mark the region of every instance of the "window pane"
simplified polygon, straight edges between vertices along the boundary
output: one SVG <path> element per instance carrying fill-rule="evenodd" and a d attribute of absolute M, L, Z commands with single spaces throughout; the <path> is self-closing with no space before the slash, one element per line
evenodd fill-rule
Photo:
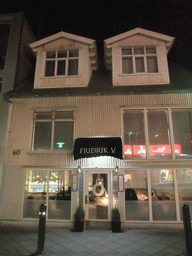
<path fill-rule="evenodd" d="M 34 150 L 50 150 L 51 148 L 51 137 L 52 123 L 50 122 L 38 122 L 34 124 L 35 129 L 34 140 Z"/>
<path fill-rule="evenodd" d="M 156 54 L 156 47 L 146 47 L 146 53 L 149 54 Z"/>
<path fill-rule="evenodd" d="M 38 120 L 45 120 L 52 119 L 52 112 L 36 112 L 35 115 L 35 119 Z"/>
<path fill-rule="evenodd" d="M 62 50 L 58 51 L 58 58 L 63 58 L 67 57 L 67 50 Z"/>
<path fill-rule="evenodd" d="M 24 202 L 23 217 L 26 218 L 39 218 L 39 211 L 41 204 L 42 204 L 46 203 L 47 185 L 47 180 L 48 176 L 47 171 L 41 170 L 28 170 L 30 171 L 26 171 L 25 182 Z"/>
<path fill-rule="evenodd" d="M 157 61 L 157 60 L 156 56 L 149 56 L 151 57 L 147 57 L 147 72 L 150 73 L 154 73 L 158 72 Z"/>
<path fill-rule="evenodd" d="M 128 57 L 130 58 L 123 58 L 122 61 L 123 74 L 128 74 L 133 73 L 133 64 L 132 57 Z"/>
<path fill-rule="evenodd" d="M 69 57 L 78 57 L 79 53 L 78 49 L 72 49 L 74 50 L 69 50 Z"/>
<path fill-rule="evenodd" d="M 148 110 L 147 112 L 148 122 L 149 142 L 149 153 L 152 158 L 157 158 L 161 157 L 166 158 L 170 158 L 171 156 L 171 148 L 169 134 L 168 122 L 167 111 L 166 109 L 160 109 L 158 110 Z"/>
<path fill-rule="evenodd" d="M 178 190 L 180 205 L 180 214 L 182 220 L 183 218 L 182 209 L 182 205 L 185 204 L 189 205 L 190 215 L 191 217 L 192 215 L 192 169 L 181 169 L 177 170 Z"/>
<path fill-rule="evenodd" d="M 55 66 L 55 61 L 46 61 L 45 74 L 45 76 L 54 76 Z"/>
<path fill-rule="evenodd" d="M 132 48 L 122 48 L 122 55 L 132 55 Z"/>
<path fill-rule="evenodd" d="M 137 74 L 139 72 L 145 72 L 144 65 L 144 58 L 142 57 L 136 57 L 135 60 L 136 70 Z"/>
<path fill-rule="evenodd" d="M 65 75 L 66 61 L 64 60 L 60 60 L 59 62 L 58 60 L 57 74 L 58 75 Z"/>
<path fill-rule="evenodd" d="M 192 118 L 191 109 L 172 109 L 172 117 L 173 127 L 174 137 L 175 149 L 175 153 L 177 158 L 191 158 L 192 154 Z"/>
<path fill-rule="evenodd" d="M 71 196 L 72 176 L 71 171 L 66 170 L 66 171 L 60 170 L 62 171 L 52 170 L 54 171 L 50 171 L 49 182 L 49 191 L 48 212 L 48 218 L 51 219 L 61 219 L 70 220 L 71 218 Z"/>
<path fill-rule="evenodd" d="M 73 122 L 71 121 L 67 121 L 65 122 L 55 122 L 54 137 L 54 150 L 60 150 L 58 151 L 67 150 L 71 150 L 73 147 Z"/>
<path fill-rule="evenodd" d="M 144 47 L 138 47 L 134 48 L 134 54 L 137 55 L 144 54 Z"/>
<path fill-rule="evenodd" d="M 127 159 L 145 159 L 146 157 L 146 150 L 144 132 L 144 115 L 143 110 L 124 110 L 123 113 L 124 133 L 124 158 Z"/>
<path fill-rule="evenodd" d="M 125 187 L 125 202 L 126 220 L 148 220 L 149 218 L 148 196 L 147 179 L 147 172 L 148 171 L 144 170 L 135 171 L 125 171 L 124 177 Z"/>
<path fill-rule="evenodd" d="M 58 119 L 73 118 L 73 113 L 74 115 L 73 111 L 59 111 L 55 113 L 55 118 Z"/>
<path fill-rule="evenodd" d="M 54 51 L 49 51 L 47 52 L 46 53 L 46 58 L 55 58 L 56 54 L 56 52 Z"/>
<path fill-rule="evenodd" d="M 68 68 L 68 75 L 78 75 L 78 59 L 69 59 Z"/>
<path fill-rule="evenodd" d="M 152 198 L 153 219 L 154 220 L 161 221 L 166 220 L 164 221 L 176 220 L 176 213 L 175 198 L 174 189 L 173 174 L 173 170 L 165 169 L 167 170 L 151 170 L 151 178 Z"/>

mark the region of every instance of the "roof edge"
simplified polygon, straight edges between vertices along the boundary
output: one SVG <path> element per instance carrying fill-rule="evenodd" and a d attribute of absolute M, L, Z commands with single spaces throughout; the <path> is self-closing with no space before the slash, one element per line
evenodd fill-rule
<path fill-rule="evenodd" d="M 131 30 L 120 34 L 104 40 L 106 46 L 111 47 L 112 44 L 116 42 L 132 36 L 137 34 L 141 34 L 155 38 L 166 42 L 169 46 L 170 49 L 175 39 L 175 37 L 173 37 L 156 32 L 144 29 L 138 27 L 136 28 Z"/>
<path fill-rule="evenodd" d="M 66 38 L 68 39 L 77 41 L 90 45 L 90 47 L 93 47 L 94 43 L 95 45 L 95 40 L 93 39 L 91 39 L 77 35 L 61 31 L 61 32 L 55 34 L 42 39 L 37 41 L 30 44 L 29 45 L 33 51 L 36 51 L 37 48 L 43 45 L 51 42 L 61 38 Z"/>

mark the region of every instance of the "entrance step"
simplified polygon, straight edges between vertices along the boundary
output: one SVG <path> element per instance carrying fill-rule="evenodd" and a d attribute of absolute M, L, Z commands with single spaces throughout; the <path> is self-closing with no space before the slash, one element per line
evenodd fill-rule
<path fill-rule="evenodd" d="M 109 221 L 86 221 L 85 224 L 85 229 L 98 230 L 110 230 L 111 228 L 111 222 Z"/>

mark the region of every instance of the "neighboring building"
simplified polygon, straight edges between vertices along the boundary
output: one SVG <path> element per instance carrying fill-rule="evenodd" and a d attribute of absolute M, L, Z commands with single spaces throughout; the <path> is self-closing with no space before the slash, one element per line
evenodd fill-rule
<path fill-rule="evenodd" d="M 34 58 L 30 48 L 29 48 L 28 44 L 34 42 L 35 38 L 25 18 L 24 17 L 23 13 L 10 13 L 8 14 L 0 14 L 0 132 L 1 130 L 0 137 L 0 189 L 1 191 L 1 186 L 3 174 L 3 169 L 4 155 L 6 140 L 7 119 L 9 114 L 9 102 L 3 98 L 3 94 L 18 87 L 23 83 L 26 82 L 33 77 L 34 71 Z"/>
<path fill-rule="evenodd" d="M 43 203 L 47 203 L 47 220 L 53 220 L 72 221 L 74 212 L 79 203 L 84 206 L 86 214 L 87 225 L 93 226 L 109 224 L 111 209 L 116 206 L 120 209 L 122 222 L 151 223 L 178 223 L 182 222 L 181 205 L 186 202 L 192 207 L 192 157 L 191 140 L 192 74 L 174 64 L 167 61 L 167 55 L 174 41 L 173 37 L 168 36 L 142 29 L 138 28 L 108 39 L 104 41 L 105 68 L 98 64 L 96 42 L 90 39 L 62 32 L 30 44 L 37 56 L 34 89 L 14 90 L 4 96 L 13 102 L 5 160 L 5 174 L 2 195 L 3 200 L 0 219 L 8 219 L 17 220 L 38 218 L 39 207 Z"/>

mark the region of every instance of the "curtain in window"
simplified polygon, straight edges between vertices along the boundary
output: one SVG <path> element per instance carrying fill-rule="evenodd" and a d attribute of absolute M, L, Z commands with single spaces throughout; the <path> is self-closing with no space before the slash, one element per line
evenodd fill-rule
<path fill-rule="evenodd" d="M 158 72 L 157 61 L 157 60 L 156 56 L 149 56 L 151 57 L 147 57 L 147 69 L 148 73 L 154 73 Z"/>
<path fill-rule="evenodd" d="M 144 72 L 145 71 L 144 66 L 144 58 L 142 57 L 136 57 L 135 60 L 136 70 L 137 74 L 139 72 Z"/>
<path fill-rule="evenodd" d="M 132 57 L 126 57 L 128 58 L 123 58 L 122 61 L 122 66 L 123 72 L 124 74 L 128 74 L 133 73 L 133 64 Z"/>

